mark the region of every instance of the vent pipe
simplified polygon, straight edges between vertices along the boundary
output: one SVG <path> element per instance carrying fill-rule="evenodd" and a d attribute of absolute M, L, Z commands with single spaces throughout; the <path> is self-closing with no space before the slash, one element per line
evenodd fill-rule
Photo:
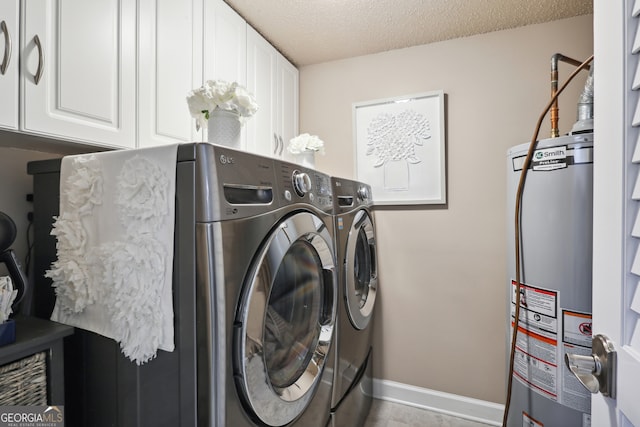
<path fill-rule="evenodd" d="M 551 56 L 551 97 L 553 98 L 556 94 L 558 90 L 558 62 L 561 61 L 568 63 L 577 67 L 581 65 L 581 62 L 574 59 L 558 53 Z M 551 108 L 551 137 L 554 138 L 559 136 L 559 130 L 558 126 L 559 120 L 559 114 L 558 101 L 556 97 Z"/>
<path fill-rule="evenodd" d="M 594 71 L 594 65 L 592 62 L 589 72 L 583 91 L 579 98 L 577 110 L 577 121 L 573 126 L 571 132 L 572 134 L 588 132 L 592 132 L 593 128 L 594 106 L 593 107 L 594 95 L 594 79 L 593 75 Z"/>

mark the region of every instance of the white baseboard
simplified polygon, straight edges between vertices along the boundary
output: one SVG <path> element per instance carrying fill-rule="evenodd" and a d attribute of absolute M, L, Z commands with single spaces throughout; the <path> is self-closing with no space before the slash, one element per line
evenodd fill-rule
<path fill-rule="evenodd" d="M 495 426 L 501 426 L 503 417 L 504 405 L 443 392 L 423 388 L 387 380 L 373 378 L 373 397 L 379 399 L 424 409 Z"/>

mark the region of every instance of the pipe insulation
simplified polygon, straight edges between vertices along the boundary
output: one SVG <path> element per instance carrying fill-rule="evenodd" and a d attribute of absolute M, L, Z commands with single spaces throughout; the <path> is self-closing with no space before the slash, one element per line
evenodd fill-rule
<path fill-rule="evenodd" d="M 579 98 L 577 108 L 577 122 L 573 125 L 571 134 L 589 132 L 593 131 L 593 126 L 594 108 L 593 104 L 594 100 L 594 65 L 592 64 L 589 71 L 589 74 L 586 80 L 584 88 Z"/>

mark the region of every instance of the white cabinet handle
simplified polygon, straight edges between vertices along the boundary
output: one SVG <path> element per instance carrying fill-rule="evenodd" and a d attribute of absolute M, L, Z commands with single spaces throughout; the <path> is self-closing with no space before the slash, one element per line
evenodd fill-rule
<path fill-rule="evenodd" d="M 0 65 L 0 74 L 4 75 L 8 67 L 11 57 L 12 43 L 10 35 L 5 21 L 3 20 L 0 24 L 0 29 L 4 35 L 5 41 L 5 46 L 3 58 L 2 62 Z"/>
<path fill-rule="evenodd" d="M 274 149 L 273 154 L 277 156 L 281 156 L 284 148 L 284 144 L 283 140 L 281 136 L 275 133 L 274 134 L 274 139 L 275 145 Z"/>
<path fill-rule="evenodd" d="M 36 85 L 38 84 L 42 76 L 44 69 L 44 54 L 42 46 L 38 35 L 35 35 L 34 40 L 35 45 L 38 49 L 38 59 L 39 57 L 38 67 L 34 76 L 34 80 Z"/>

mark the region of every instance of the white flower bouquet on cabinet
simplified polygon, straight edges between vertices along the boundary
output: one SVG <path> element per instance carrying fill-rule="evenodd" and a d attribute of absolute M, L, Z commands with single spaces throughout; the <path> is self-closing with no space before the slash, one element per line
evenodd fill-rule
<path fill-rule="evenodd" d="M 196 120 L 197 129 L 206 125 L 211 115 L 216 109 L 233 112 L 239 116 L 241 123 L 248 118 L 254 115 L 258 111 L 258 106 L 253 95 L 247 89 L 235 82 L 230 83 L 222 80 L 207 80 L 202 86 L 189 92 L 187 99 L 189 110 L 191 114 Z"/>
<path fill-rule="evenodd" d="M 297 162 L 305 166 L 315 167 L 315 154 L 319 152 L 324 155 L 324 143 L 317 135 L 311 135 L 307 133 L 303 133 L 290 140 L 286 150 L 296 158 Z"/>
<path fill-rule="evenodd" d="M 303 133 L 290 140 L 287 149 L 291 154 L 295 155 L 300 154 L 307 150 L 317 152 L 324 154 L 324 143 L 319 137 L 315 135 L 311 135 L 307 133 Z"/>

